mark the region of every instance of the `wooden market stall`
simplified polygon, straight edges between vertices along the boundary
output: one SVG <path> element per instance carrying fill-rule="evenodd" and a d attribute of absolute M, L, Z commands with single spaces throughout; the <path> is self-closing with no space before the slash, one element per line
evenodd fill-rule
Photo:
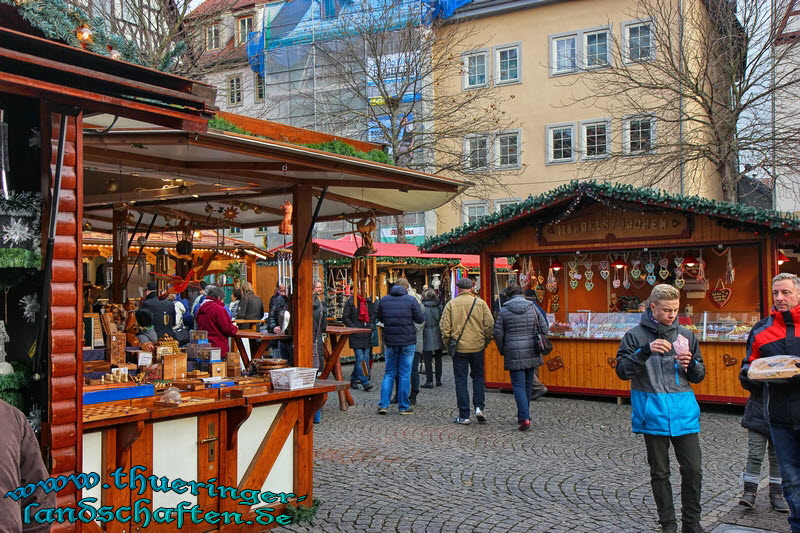
<path fill-rule="evenodd" d="M 12 350 L 21 362 L 34 353 L 34 373 L 43 377 L 33 385 L 32 401 L 42 410 L 41 445 L 52 476 L 96 472 L 104 484 L 81 490 L 69 485 L 58 493 L 58 507 L 74 509 L 83 497 L 97 497 L 97 505 L 130 506 L 138 502 L 149 511 L 186 501 L 199 504 L 204 511 L 236 511 L 249 521 L 265 511 L 274 522 L 186 525 L 182 530 L 260 531 L 272 526 L 286 503 L 311 502 L 313 483 L 313 414 L 342 383 L 319 381 L 309 389 L 284 391 L 242 386 L 186 392 L 180 405 L 159 405 L 153 385 L 143 384 L 142 397 L 117 397 L 114 386 L 85 387 L 82 356 L 82 229 L 86 220 L 98 231 L 111 232 L 115 260 L 126 264 L 130 234 L 144 215 L 155 229 L 181 222 L 184 231 L 292 223 L 297 238 L 293 256 L 294 309 L 311 308 L 311 256 L 308 239 L 314 221 L 362 215 L 365 204 L 380 216 L 441 205 L 465 188 L 461 182 L 266 140 L 206 131 L 216 93 L 211 87 L 31 35 L 34 30 L 17 17 L 14 6 L 0 6 L 0 106 L 12 131 L 9 184 L 13 190 L 44 197 L 41 219 L 44 274 L 33 274 L 35 294 L 9 292 L 26 303 L 23 314 L 6 311 L 6 320 L 35 321 L 44 333 L 43 341 Z M 240 503 L 241 499 L 147 489 L 141 496 L 131 487 L 117 489 L 111 475 L 118 467 L 129 473 L 141 464 L 139 474 L 250 489 L 283 494 L 277 501 Z M 299 366 L 310 366 L 312 358 L 312 313 L 297 313 L 294 319 L 294 350 Z M 143 525 L 115 521 L 56 524 L 52 531 L 127 531 Z M 37 251 L 39 234 L 22 229 L 13 244 L 27 239 L 30 250 Z M 13 340 L 36 327 L 8 327 Z M 175 524 L 150 524 L 149 531 L 175 531 Z M 125 268 L 113 270 L 117 287 Z M 289 203 L 294 208 L 289 217 L 280 204 Z M 40 368 L 35 346 L 42 346 Z M 25 266 L 34 265 L 35 252 Z"/>
<path fill-rule="evenodd" d="M 639 322 L 638 304 L 648 297 L 654 283 L 671 283 L 682 290 L 680 322 L 698 335 L 707 370 L 706 380 L 693 387 L 700 402 L 744 403 L 749 395 L 739 386 L 738 375 L 748 331 L 771 308 L 770 279 L 779 272 L 778 254 L 796 248 L 800 239 L 800 221 L 777 212 L 630 187 L 589 182 L 573 182 L 540 196 L 530 198 L 508 211 L 487 217 L 427 241 L 422 248 L 430 252 L 480 253 L 482 265 L 489 265 L 494 257 L 515 256 L 519 265 L 519 283 L 534 289 L 538 300 L 549 315 L 554 347 L 539 375 L 551 391 L 595 395 L 628 396 L 630 383 L 620 380 L 614 372 L 616 350 L 624 333 Z M 510 379 L 493 344 L 486 352 L 486 386 L 510 389 Z M 501 288 L 493 283 L 494 276 L 482 276 L 481 293 L 490 305 Z"/>

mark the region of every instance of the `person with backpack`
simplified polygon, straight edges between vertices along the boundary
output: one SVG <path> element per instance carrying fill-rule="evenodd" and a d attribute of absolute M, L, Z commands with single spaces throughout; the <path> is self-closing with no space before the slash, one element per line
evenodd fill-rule
<path fill-rule="evenodd" d="M 166 299 L 159 299 L 157 281 L 149 281 L 146 285 L 146 293 L 145 297 L 141 302 L 139 308 L 149 310 L 153 317 L 153 324 L 156 335 L 160 339 L 165 333 L 174 339 L 175 333 L 173 329 L 176 324 L 176 312 L 174 303 Z"/>

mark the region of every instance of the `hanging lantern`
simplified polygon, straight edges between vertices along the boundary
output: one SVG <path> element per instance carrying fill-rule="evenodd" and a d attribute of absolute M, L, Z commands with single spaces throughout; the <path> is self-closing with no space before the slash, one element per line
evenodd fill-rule
<path fill-rule="evenodd" d="M 782 265 L 784 263 L 789 261 L 790 260 L 783 252 L 779 250 L 778 253 L 777 257 L 777 261 L 778 265 Z"/>
<path fill-rule="evenodd" d="M 550 263 L 550 268 L 555 271 L 557 272 L 563 269 L 563 265 L 557 258 Z"/>
<path fill-rule="evenodd" d="M 694 256 L 693 255 L 689 255 L 689 256 L 685 258 L 682 264 L 687 267 L 693 267 L 699 265 L 700 261 Z"/>
<path fill-rule="evenodd" d="M 214 209 L 213 208 L 210 204 L 207 204 L 204 209 L 207 214 L 212 214 Z"/>
<path fill-rule="evenodd" d="M 164 219 L 166 222 L 170 222 L 172 219 L 173 218 L 171 214 L 167 213 L 163 215 L 162 215 Z"/>
<path fill-rule="evenodd" d="M 111 178 L 107 180 L 106 185 L 106 190 L 109 192 L 115 192 L 119 189 L 119 185 L 115 179 Z"/>
<path fill-rule="evenodd" d="M 133 213 L 129 213 L 126 218 L 128 225 L 134 225 L 136 221 L 136 219 Z"/>
<path fill-rule="evenodd" d="M 178 193 L 182 195 L 188 193 L 189 189 L 187 185 L 183 184 L 181 184 L 178 188 Z"/>
<path fill-rule="evenodd" d="M 264 211 L 263 210 L 262 206 L 258 205 L 255 205 L 253 208 L 254 213 L 259 214 L 260 214 Z"/>
<path fill-rule="evenodd" d="M 628 264 L 620 257 L 616 258 L 611 264 L 614 268 L 619 269 L 625 268 Z"/>
<path fill-rule="evenodd" d="M 240 202 L 239 205 L 239 209 L 244 212 L 245 210 L 246 212 L 249 208 L 249 206 L 248 204 L 244 202 Z"/>
<path fill-rule="evenodd" d="M 83 224 L 83 231 L 91 231 L 93 228 L 92 224 L 88 221 Z"/>

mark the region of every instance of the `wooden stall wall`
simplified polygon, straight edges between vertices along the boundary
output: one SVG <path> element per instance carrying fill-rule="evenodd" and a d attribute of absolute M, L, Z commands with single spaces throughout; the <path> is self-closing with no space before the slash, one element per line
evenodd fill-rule
<path fill-rule="evenodd" d="M 80 436 L 82 431 L 80 414 L 82 406 L 80 375 L 82 370 L 78 363 L 78 351 L 83 345 L 77 341 L 82 338 L 82 320 L 78 320 L 82 306 L 81 239 L 82 214 L 80 208 L 83 201 L 82 166 L 82 115 L 68 118 L 59 207 L 53 261 L 53 276 L 51 282 L 49 367 L 50 377 L 50 410 L 42 438 L 50 450 L 51 476 L 68 475 L 80 471 L 79 459 L 82 453 Z M 42 143 L 45 173 L 44 180 L 51 188 L 56 168 L 60 115 L 53 113 L 45 106 L 42 110 L 42 139 L 50 139 L 50 143 Z M 69 485 L 58 493 L 57 507 L 76 507 L 79 494 Z M 54 527 L 52 531 L 77 531 L 76 525 L 62 524 Z M 49 193 L 44 198 L 49 202 Z"/>

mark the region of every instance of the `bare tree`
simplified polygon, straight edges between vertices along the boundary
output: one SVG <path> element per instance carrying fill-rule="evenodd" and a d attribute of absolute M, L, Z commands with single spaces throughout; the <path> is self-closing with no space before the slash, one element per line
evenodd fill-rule
<path fill-rule="evenodd" d="M 737 184 L 745 175 L 761 173 L 774 179 L 781 178 L 781 168 L 796 167 L 798 142 L 800 138 L 800 112 L 777 115 L 772 110 L 777 99 L 796 99 L 798 95 L 797 54 L 794 41 L 778 48 L 773 47 L 782 30 L 783 15 L 792 0 L 774 0 L 779 16 L 774 16 L 769 3 L 762 0 L 704 0 L 690 1 L 640 0 L 626 16 L 632 20 L 649 21 L 651 30 L 646 35 L 636 34 L 637 43 L 627 42 L 629 36 L 610 35 L 610 57 L 608 62 L 586 69 L 586 60 L 578 75 L 563 78 L 562 86 L 573 89 L 561 104 L 567 106 L 584 106 L 602 110 L 615 120 L 645 117 L 655 118 L 655 129 L 643 133 L 635 127 L 612 128 L 624 149 L 612 151 L 607 158 L 593 160 L 580 168 L 598 176 L 650 186 L 666 187 L 687 192 L 712 192 L 710 176 L 718 175 L 724 200 L 736 201 Z"/>

